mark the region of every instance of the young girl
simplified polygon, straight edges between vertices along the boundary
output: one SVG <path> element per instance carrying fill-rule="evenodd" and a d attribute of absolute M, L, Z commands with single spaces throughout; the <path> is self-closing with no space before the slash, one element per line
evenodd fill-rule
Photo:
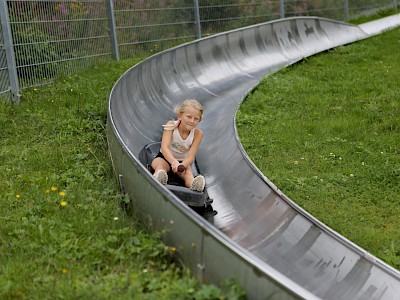
<path fill-rule="evenodd" d="M 152 168 L 155 170 L 154 175 L 161 184 L 167 184 L 168 178 L 167 172 L 171 170 L 183 179 L 186 187 L 196 191 L 203 191 L 205 184 L 205 178 L 201 175 L 194 177 L 190 165 L 194 160 L 198 149 L 203 137 L 202 131 L 196 127 L 202 119 L 203 115 L 203 106 L 196 100 L 190 99 L 182 102 L 173 109 L 177 117 L 178 121 L 170 120 L 164 126 L 164 131 L 162 136 L 161 147 L 160 151 L 151 164 Z"/>

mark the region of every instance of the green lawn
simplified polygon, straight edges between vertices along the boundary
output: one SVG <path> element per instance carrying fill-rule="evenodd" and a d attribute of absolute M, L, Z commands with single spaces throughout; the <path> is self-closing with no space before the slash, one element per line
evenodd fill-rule
<path fill-rule="evenodd" d="M 240 299 L 244 293 L 231 282 L 224 282 L 222 288 L 199 284 L 184 267 L 173 262 L 174 246 L 161 243 L 161 233 L 149 234 L 138 221 L 121 209 L 122 196 L 119 192 L 108 155 L 105 131 L 108 95 L 115 81 L 137 60 L 100 63 L 89 71 L 61 79 L 51 85 L 23 91 L 21 104 L 16 106 L 0 103 L 0 285 L 0 299 Z M 398 29 L 377 37 L 319 55 L 267 78 L 242 106 L 238 115 L 238 125 L 243 144 L 251 157 L 264 173 L 295 201 L 325 223 L 387 262 L 399 269 L 399 165 L 399 121 L 400 35 Z"/>
<path fill-rule="evenodd" d="M 161 233 L 148 234 L 137 220 L 122 210 L 120 204 L 123 198 L 119 192 L 108 155 L 105 132 L 108 96 L 115 81 L 137 61 L 132 60 L 99 64 L 90 71 L 62 79 L 51 85 L 24 91 L 21 104 L 16 106 L 0 104 L 0 191 L 0 299 L 208 299 L 212 298 L 239 299 L 243 292 L 230 282 L 222 283 L 223 288 L 199 284 L 184 267 L 173 262 L 174 246 L 161 243 Z"/>
<path fill-rule="evenodd" d="M 381 35 L 311 57 L 264 79 L 259 87 L 249 95 L 238 112 L 237 125 L 241 141 L 247 153 L 264 174 L 295 202 L 330 227 L 396 268 L 400 269 L 400 54 L 400 27 Z"/>

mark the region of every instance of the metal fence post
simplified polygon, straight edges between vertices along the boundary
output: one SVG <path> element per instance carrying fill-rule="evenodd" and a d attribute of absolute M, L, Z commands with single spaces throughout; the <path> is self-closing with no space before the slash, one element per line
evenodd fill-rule
<path fill-rule="evenodd" d="M 279 0 L 279 14 L 280 18 L 285 18 L 285 0 Z"/>
<path fill-rule="evenodd" d="M 348 0 L 344 0 L 344 20 L 347 21 L 349 20 L 349 11 Z"/>
<path fill-rule="evenodd" d="M 202 37 L 201 32 L 201 24 L 199 8 L 199 4 L 198 0 L 194 0 L 194 8 L 195 18 L 196 34 L 196 38 L 199 39 Z"/>
<path fill-rule="evenodd" d="M 114 10 L 113 4 L 113 0 L 106 0 L 107 6 L 108 22 L 109 20 L 110 35 L 112 46 L 111 44 L 112 50 L 112 52 L 115 60 L 119 60 L 120 58 L 118 46 L 118 41 L 116 31 L 116 26 Z"/>
<path fill-rule="evenodd" d="M 20 101 L 20 97 L 19 84 L 17 72 L 16 67 L 16 62 L 15 58 L 14 49 L 10 24 L 7 4 L 7 0 L 0 0 L 0 15 L 2 30 L 3 30 L 4 46 L 6 54 L 8 72 L 9 76 L 10 85 L 10 89 L 14 102 L 18 104 Z"/>

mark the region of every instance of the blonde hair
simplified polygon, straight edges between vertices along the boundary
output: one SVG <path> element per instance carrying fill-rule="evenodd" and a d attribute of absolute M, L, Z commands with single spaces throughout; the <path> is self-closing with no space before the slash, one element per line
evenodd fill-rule
<path fill-rule="evenodd" d="M 174 112 L 177 116 L 179 113 L 183 113 L 184 111 L 187 107 L 191 107 L 199 111 L 200 113 L 200 122 L 203 118 L 203 106 L 197 100 L 193 99 L 187 99 L 182 102 L 174 107 Z"/>

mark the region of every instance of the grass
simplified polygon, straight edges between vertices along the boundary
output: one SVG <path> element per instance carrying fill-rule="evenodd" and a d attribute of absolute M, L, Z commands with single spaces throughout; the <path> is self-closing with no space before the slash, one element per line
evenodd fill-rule
<path fill-rule="evenodd" d="M 360 16 L 350 21 L 351 23 L 356 25 L 364 23 L 375 20 L 377 19 L 386 17 L 397 14 L 400 12 L 400 7 L 399 7 L 395 9 L 394 8 L 388 9 L 381 9 L 372 14 L 368 15 Z"/>
<path fill-rule="evenodd" d="M 173 262 L 174 246 L 161 243 L 162 232 L 149 234 L 138 221 L 120 208 L 122 198 L 112 171 L 106 147 L 105 125 L 107 114 L 107 97 L 116 79 L 137 60 L 101 63 L 89 71 L 61 79 L 51 85 L 24 91 L 21 104 L 17 106 L 0 104 L 0 287 L 0 299 L 243 299 L 243 291 L 230 281 L 222 282 L 220 288 L 210 285 L 199 284 L 184 267 Z M 293 199 L 327 224 L 399 269 L 399 186 L 399 131 L 397 118 L 399 111 L 399 89 L 395 79 L 399 77 L 399 30 L 316 56 L 267 78 L 242 106 L 238 116 L 241 138 L 249 154 L 259 167 Z"/>
<path fill-rule="evenodd" d="M 116 79 L 137 61 L 129 60 L 120 62 L 110 62 L 98 65 L 90 71 L 61 79 L 51 85 L 24 91 L 21 104 L 16 106 L 0 103 L 0 191 L 0 299 L 211 299 L 240 299 L 244 293 L 230 281 L 221 283 L 221 289 L 211 285 L 199 284 L 184 267 L 174 262 L 174 245 L 166 245 L 161 242 L 162 233 L 148 233 L 138 221 L 120 208 L 120 204 L 123 199 L 119 192 L 108 155 L 105 131 L 108 95 Z"/>
<path fill-rule="evenodd" d="M 400 29 L 398 28 L 375 37 L 319 54 L 263 79 L 262 83 L 249 95 L 240 108 L 237 118 L 237 123 L 240 139 L 247 153 L 264 174 L 295 202 L 330 227 L 394 267 L 400 270 L 400 221 L 400 84 Z"/>

